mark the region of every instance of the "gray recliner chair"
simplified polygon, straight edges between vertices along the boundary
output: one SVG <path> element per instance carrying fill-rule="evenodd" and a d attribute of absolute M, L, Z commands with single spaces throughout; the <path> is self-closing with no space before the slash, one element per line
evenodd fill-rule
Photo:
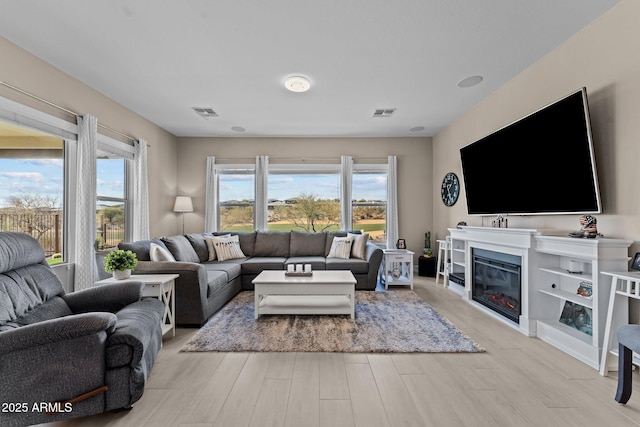
<path fill-rule="evenodd" d="M 0 231 L 0 402 L 13 405 L 0 412 L 0 426 L 19 426 L 79 417 L 111 410 L 131 407 L 143 394 L 144 386 L 162 343 L 161 321 L 164 309 L 163 304 L 155 298 L 141 299 L 142 283 L 133 281 L 94 287 L 66 294 L 59 279 L 46 262 L 43 249 L 35 239 L 25 234 Z"/>

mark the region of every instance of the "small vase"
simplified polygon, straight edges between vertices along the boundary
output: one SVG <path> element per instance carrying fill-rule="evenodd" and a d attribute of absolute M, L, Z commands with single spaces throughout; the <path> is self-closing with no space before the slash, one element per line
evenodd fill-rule
<path fill-rule="evenodd" d="M 128 270 L 114 270 L 112 274 L 115 279 L 118 280 L 122 280 L 130 278 L 131 274 L 131 269 L 126 269 Z"/>

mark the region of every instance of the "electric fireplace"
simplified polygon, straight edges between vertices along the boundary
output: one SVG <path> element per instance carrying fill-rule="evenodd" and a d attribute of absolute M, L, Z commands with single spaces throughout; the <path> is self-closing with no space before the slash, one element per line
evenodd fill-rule
<path fill-rule="evenodd" d="M 514 255 L 476 248 L 472 248 L 472 299 L 512 321 L 518 323 L 521 312 L 521 257 Z"/>

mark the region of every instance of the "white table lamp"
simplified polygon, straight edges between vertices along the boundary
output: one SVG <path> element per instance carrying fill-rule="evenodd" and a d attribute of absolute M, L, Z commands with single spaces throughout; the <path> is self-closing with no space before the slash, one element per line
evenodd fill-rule
<path fill-rule="evenodd" d="M 173 211 L 182 213 L 182 221 L 183 235 L 184 233 L 184 212 L 193 212 L 193 206 L 191 197 L 187 196 L 177 196 L 175 202 Z"/>

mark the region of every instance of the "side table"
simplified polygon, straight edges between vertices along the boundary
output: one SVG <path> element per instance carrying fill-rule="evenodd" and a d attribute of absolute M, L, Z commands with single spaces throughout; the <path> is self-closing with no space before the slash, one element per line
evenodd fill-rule
<path fill-rule="evenodd" d="M 175 279 L 180 276 L 177 274 L 140 274 L 142 275 L 133 274 L 130 278 L 122 281 L 138 281 L 144 283 L 142 297 L 152 297 L 157 298 L 164 303 L 165 308 L 162 323 L 162 330 L 163 336 L 171 330 L 173 338 L 175 335 Z M 96 282 L 96 284 L 108 284 L 121 282 L 121 280 L 117 280 L 112 277 Z"/>
<path fill-rule="evenodd" d="M 436 258 L 432 256 L 428 257 L 420 256 L 418 259 L 418 276 L 436 277 Z"/>
<path fill-rule="evenodd" d="M 385 249 L 383 252 L 383 257 L 381 265 L 380 278 L 381 283 L 385 284 L 385 289 L 388 289 L 388 286 L 397 285 L 410 285 L 411 289 L 413 289 L 413 260 L 414 252 L 408 250 L 394 249 Z"/>

